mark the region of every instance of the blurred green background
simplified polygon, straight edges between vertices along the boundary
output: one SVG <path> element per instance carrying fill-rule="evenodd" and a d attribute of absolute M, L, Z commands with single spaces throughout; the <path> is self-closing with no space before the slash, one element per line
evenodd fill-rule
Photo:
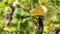
<path fill-rule="evenodd" d="M 36 28 L 35 23 L 37 23 L 37 19 L 35 18 L 38 18 L 31 13 L 32 11 L 30 10 L 33 10 L 36 6 L 38 1 L 41 1 L 41 4 L 47 8 L 47 12 L 44 12 L 44 22 L 43 20 L 44 25 L 44 29 L 43 34 L 50 34 L 51 33 L 51 29 L 54 28 L 60 28 L 59 25 L 60 27 L 60 0 L 18 0 L 17 5 L 16 4 L 15 8 L 12 18 L 13 18 L 10 24 L 11 24 L 9 28 L 8 27 L 4 28 L 8 30 L 6 32 L 3 27 L 4 23 L 6 23 L 5 17 L 6 13 L 10 8 L 10 4 L 11 6 L 15 0 L 0 0 L 0 34 L 6 34 L 4 33 L 9 34 L 35 34 L 37 29 L 36 30 L 35 26 Z"/>

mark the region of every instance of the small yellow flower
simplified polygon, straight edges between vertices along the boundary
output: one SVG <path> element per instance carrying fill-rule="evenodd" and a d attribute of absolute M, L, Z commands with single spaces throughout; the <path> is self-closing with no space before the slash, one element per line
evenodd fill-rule
<path fill-rule="evenodd" d="M 7 30 L 10 32 L 17 30 L 13 27 L 11 27 Z"/>
<path fill-rule="evenodd" d="M 38 31 L 38 27 L 36 25 L 34 28 L 34 31 Z"/>
<path fill-rule="evenodd" d="M 8 30 L 10 28 L 6 27 L 5 26 L 4 30 Z"/>
<path fill-rule="evenodd" d="M 44 26 L 44 31 L 48 31 L 48 27 L 46 26 Z"/>

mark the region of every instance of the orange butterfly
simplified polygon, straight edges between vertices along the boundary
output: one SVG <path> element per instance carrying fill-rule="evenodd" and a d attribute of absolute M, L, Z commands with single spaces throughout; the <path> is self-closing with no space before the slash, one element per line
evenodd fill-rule
<path fill-rule="evenodd" d="M 36 16 L 43 16 L 44 13 L 41 5 L 39 3 L 33 11 L 33 14 Z"/>
<path fill-rule="evenodd" d="M 35 16 L 44 16 L 44 12 L 45 14 L 47 12 L 47 8 L 44 6 L 38 3 L 38 5 L 34 8 L 33 13 Z"/>

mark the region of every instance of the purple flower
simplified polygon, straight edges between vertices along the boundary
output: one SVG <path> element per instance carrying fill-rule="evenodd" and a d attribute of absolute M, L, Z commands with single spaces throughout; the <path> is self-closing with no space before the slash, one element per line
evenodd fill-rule
<path fill-rule="evenodd" d="M 40 27 L 40 32 L 42 32 L 42 27 Z"/>
<path fill-rule="evenodd" d="M 56 34 L 56 32 L 55 28 L 52 28 L 52 30 L 51 34 Z"/>
<path fill-rule="evenodd" d="M 12 11 L 10 11 L 6 13 L 8 14 L 6 15 L 11 15 L 12 13 Z"/>
<path fill-rule="evenodd" d="M 8 14 L 6 17 L 7 20 L 10 20 L 11 18 L 10 14 L 9 16 Z"/>
<path fill-rule="evenodd" d="M 57 32 L 55 31 L 53 32 L 51 32 L 51 34 L 55 34 Z"/>
<path fill-rule="evenodd" d="M 8 20 L 11 20 L 12 10 L 8 11 L 5 18 Z"/>

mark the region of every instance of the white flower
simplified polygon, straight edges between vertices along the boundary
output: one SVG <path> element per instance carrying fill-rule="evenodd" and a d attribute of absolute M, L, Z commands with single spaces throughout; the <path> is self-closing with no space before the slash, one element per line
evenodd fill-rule
<path fill-rule="evenodd" d="M 17 2 L 13 2 L 13 6 L 16 6 Z"/>
<path fill-rule="evenodd" d="M 44 6 L 42 6 L 43 11 L 46 12 L 47 12 L 47 8 Z"/>
<path fill-rule="evenodd" d="M 51 19 L 51 20 L 54 19 L 55 20 L 57 18 L 55 14 Z"/>
<path fill-rule="evenodd" d="M 60 34 L 60 32 L 58 33 L 59 34 Z"/>

